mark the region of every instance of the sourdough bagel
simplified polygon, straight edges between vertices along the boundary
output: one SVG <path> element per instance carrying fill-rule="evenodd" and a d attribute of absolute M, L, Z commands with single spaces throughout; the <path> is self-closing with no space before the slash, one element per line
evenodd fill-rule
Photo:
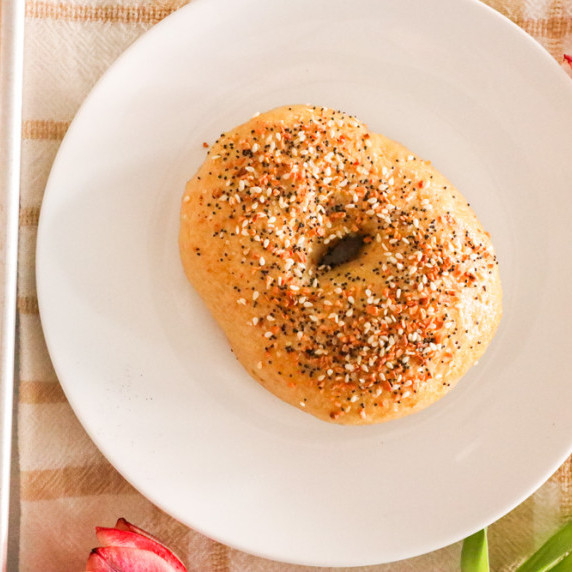
<path fill-rule="evenodd" d="M 325 108 L 296 105 L 278 108 L 260 115 L 220 137 L 211 148 L 203 165 L 188 183 L 183 197 L 179 242 L 181 259 L 187 275 L 228 337 L 237 358 L 258 382 L 285 401 L 324 420 L 345 424 L 375 423 L 418 411 L 443 396 L 482 355 L 493 336 L 501 317 L 501 284 L 492 242 L 463 197 L 429 162 L 420 159 L 400 144 L 372 132 L 353 116 Z"/>

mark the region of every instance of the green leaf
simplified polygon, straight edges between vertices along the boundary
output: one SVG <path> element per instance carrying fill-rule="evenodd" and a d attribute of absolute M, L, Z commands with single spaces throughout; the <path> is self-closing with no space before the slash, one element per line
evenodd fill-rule
<path fill-rule="evenodd" d="M 526 561 L 518 568 L 516 572 L 545 572 L 549 570 L 555 570 L 555 566 L 560 562 L 564 566 L 560 571 L 572 569 L 565 566 L 572 566 L 572 562 L 568 563 L 561 562 L 567 556 L 572 552 L 572 521 L 563 527 L 546 542 Z"/>
<path fill-rule="evenodd" d="M 550 568 L 550 572 L 572 572 L 572 554 L 570 554 L 553 567 Z"/>
<path fill-rule="evenodd" d="M 490 572 L 489 564 L 487 534 L 486 528 L 470 536 L 464 540 L 461 556 L 461 572 Z"/>

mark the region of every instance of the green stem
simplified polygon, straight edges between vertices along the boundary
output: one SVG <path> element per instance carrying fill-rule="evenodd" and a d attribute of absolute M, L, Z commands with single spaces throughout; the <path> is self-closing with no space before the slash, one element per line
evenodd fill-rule
<path fill-rule="evenodd" d="M 470 536 L 464 540 L 461 557 L 461 572 L 490 572 L 489 564 L 487 534 L 486 528 Z"/>

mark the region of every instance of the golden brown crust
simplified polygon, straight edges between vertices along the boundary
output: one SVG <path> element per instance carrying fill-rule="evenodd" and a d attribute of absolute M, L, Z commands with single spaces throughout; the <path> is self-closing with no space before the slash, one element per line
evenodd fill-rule
<path fill-rule="evenodd" d="M 262 114 L 219 138 L 202 166 L 186 187 L 181 210 L 180 250 L 185 272 L 226 334 L 238 359 L 255 379 L 281 399 L 324 420 L 347 424 L 375 423 L 415 412 L 441 398 L 480 357 L 493 337 L 501 317 L 501 284 L 491 240 L 460 193 L 428 162 L 419 159 L 401 145 L 367 130 L 366 126 L 346 114 L 319 107 L 288 106 Z M 356 258 L 332 267 L 331 250 L 349 236 L 362 248 Z"/>

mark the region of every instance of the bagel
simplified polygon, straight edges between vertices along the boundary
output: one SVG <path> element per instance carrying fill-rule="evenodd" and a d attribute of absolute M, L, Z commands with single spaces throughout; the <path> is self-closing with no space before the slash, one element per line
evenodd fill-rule
<path fill-rule="evenodd" d="M 422 160 L 400 144 L 372 132 L 355 117 L 323 107 L 297 105 L 281 107 L 259 115 L 223 135 L 212 145 L 202 166 L 186 186 L 182 202 L 179 241 L 181 259 L 186 275 L 226 334 L 235 355 L 250 375 L 279 398 L 321 419 L 342 424 L 369 424 L 396 418 L 418 411 L 445 395 L 484 352 L 500 323 L 502 294 L 497 261 L 491 239 L 460 192 L 427 161 Z"/>

